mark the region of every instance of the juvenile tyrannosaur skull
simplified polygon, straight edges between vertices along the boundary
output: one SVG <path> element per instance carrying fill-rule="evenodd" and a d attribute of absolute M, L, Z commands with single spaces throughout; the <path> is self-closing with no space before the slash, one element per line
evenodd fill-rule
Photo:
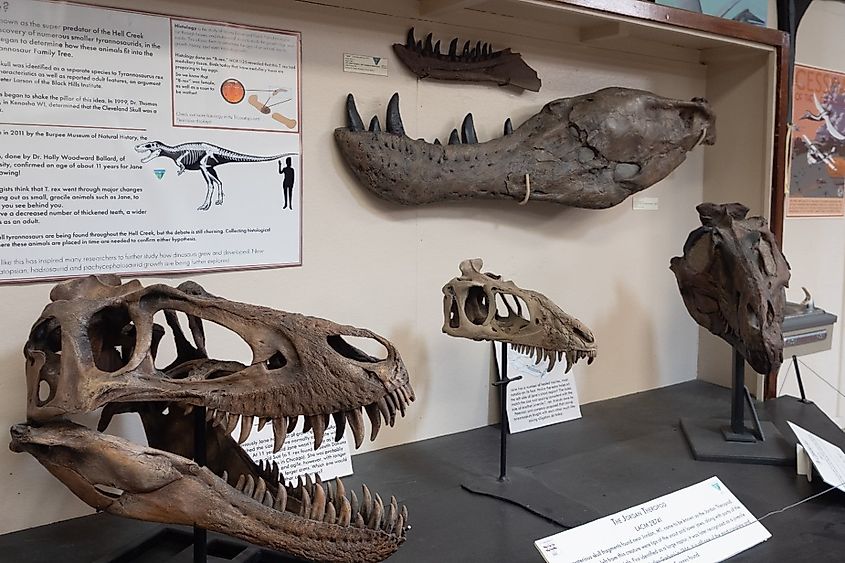
<path fill-rule="evenodd" d="M 595 359 L 597 351 L 595 340 L 589 328 L 575 318 L 569 315 L 541 293 L 520 288 L 511 281 L 505 281 L 497 274 L 480 272 L 483 265 L 481 258 L 461 261 L 460 268 L 462 275 L 453 279 L 443 287 L 444 299 L 444 317 L 443 332 L 451 336 L 482 340 L 500 341 L 509 343 L 518 350 L 536 356 L 536 364 L 547 358 L 549 371 L 554 367 L 556 361 L 567 357 L 567 373 L 579 359 L 586 358 L 589 365 Z"/>
<path fill-rule="evenodd" d="M 289 486 L 275 463 L 254 463 L 238 445 L 247 439 L 257 417 L 260 426 L 272 424 L 277 452 L 302 415 L 318 446 L 331 416 L 336 422 L 339 440 L 348 424 L 359 447 L 364 438 L 363 410 L 371 422 L 374 440 L 383 422 L 392 425 L 414 397 L 403 362 L 391 342 L 367 330 L 337 324 L 327 320 L 229 301 L 206 292 L 191 281 L 174 288 L 160 284 L 144 288 L 137 280 L 123 284 L 116 276 L 92 276 L 59 284 L 51 292 L 51 300 L 31 330 L 25 349 L 28 394 L 27 423 L 12 427 L 12 450 L 30 452 L 55 476 L 90 506 L 118 515 L 156 522 L 197 525 L 308 559 L 323 561 L 380 561 L 394 552 L 404 540 L 408 512 L 393 499 L 387 504 L 364 488 L 362 499 L 346 492 L 340 479 L 329 485 L 307 479 Z M 249 365 L 207 357 L 203 319 L 235 331 L 250 347 L 253 357 Z M 102 433 L 115 413 L 139 412 L 148 438 L 149 448 Z M 194 447 L 192 431 L 197 407 L 207 408 L 207 465 L 202 467 L 190 460 Z M 157 348 L 166 330 L 152 320 L 162 310 L 176 344 L 177 359 L 167 367 L 155 367 Z M 343 337 L 362 337 L 381 343 L 387 353 L 383 359 L 374 358 L 348 343 Z M 67 421 L 66 415 L 89 412 L 102 407 L 103 412 L 98 431 Z M 176 312 L 186 315 L 194 343 L 184 335 Z M 241 430 L 237 443 L 230 435 L 240 420 Z"/>
<path fill-rule="evenodd" d="M 672 258 L 670 268 L 675 274 L 682 297 L 688 311 L 696 322 L 737 349 L 758 373 L 767 374 L 778 369 L 782 363 L 783 351 L 782 323 L 786 289 L 790 277 L 789 266 L 765 220 L 760 217 L 745 218 L 749 209 L 740 203 L 723 204 L 703 203 L 697 207 L 702 226 L 691 232 L 683 248 L 683 256 Z"/>

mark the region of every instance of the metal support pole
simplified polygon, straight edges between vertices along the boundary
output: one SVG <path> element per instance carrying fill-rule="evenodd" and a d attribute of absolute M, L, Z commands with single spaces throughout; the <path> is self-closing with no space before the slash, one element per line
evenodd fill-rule
<path fill-rule="evenodd" d="M 746 432 L 745 427 L 744 415 L 745 397 L 745 358 L 735 348 L 733 351 L 733 381 L 732 394 L 731 417 L 731 431 L 736 434 L 743 434 Z"/>

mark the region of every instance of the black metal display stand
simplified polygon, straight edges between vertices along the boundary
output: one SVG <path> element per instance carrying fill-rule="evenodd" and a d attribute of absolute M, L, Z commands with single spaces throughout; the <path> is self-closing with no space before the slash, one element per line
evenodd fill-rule
<path fill-rule="evenodd" d="M 499 389 L 500 411 L 500 454 L 498 478 L 481 475 L 473 475 L 461 484 L 464 489 L 470 492 L 495 498 L 517 505 L 537 515 L 567 528 L 579 526 L 600 517 L 598 512 L 553 490 L 537 479 L 529 469 L 521 467 L 512 467 L 508 472 L 507 455 L 508 440 L 507 401 L 507 387 L 511 382 L 520 380 L 522 376 L 509 378 L 507 364 L 508 344 L 501 342 L 501 360 L 498 371 L 498 379 L 492 384 Z"/>
<path fill-rule="evenodd" d="M 773 423 L 759 420 L 754 403 L 745 384 L 745 358 L 734 347 L 733 352 L 733 373 L 731 411 L 731 417 L 729 421 L 722 419 L 698 420 L 682 418 L 680 422 L 694 458 L 701 461 L 714 461 L 759 464 L 788 465 L 794 463 L 795 453 Z M 749 428 L 746 423 L 745 409 L 747 405 L 752 418 L 753 428 Z"/>

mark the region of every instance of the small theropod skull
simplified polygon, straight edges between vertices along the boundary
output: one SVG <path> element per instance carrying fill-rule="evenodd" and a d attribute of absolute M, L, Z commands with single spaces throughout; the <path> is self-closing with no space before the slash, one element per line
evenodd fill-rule
<path fill-rule="evenodd" d="M 520 288 L 511 281 L 505 281 L 497 274 L 480 272 L 483 265 L 481 258 L 460 262 L 461 276 L 453 279 L 443 287 L 444 299 L 444 317 L 443 332 L 451 336 L 473 339 L 507 342 L 520 351 L 536 356 L 537 363 L 547 359 L 549 372 L 557 361 L 566 356 L 568 372 L 579 359 L 586 358 L 589 365 L 595 359 L 597 352 L 595 340 L 589 328 L 577 319 L 569 315 L 541 293 Z"/>
<path fill-rule="evenodd" d="M 24 349 L 28 391 L 27 423 L 12 427 L 12 450 L 28 452 L 91 507 L 122 516 L 164 523 L 193 524 L 311 560 L 352 562 L 382 561 L 403 543 L 408 512 L 393 499 L 387 504 L 364 487 L 362 499 L 346 492 L 341 481 L 323 484 L 308 477 L 297 486 L 289 485 L 275 463 L 254 463 L 238 444 L 246 441 L 256 418 L 260 427 L 272 423 L 277 452 L 301 415 L 319 447 L 330 416 L 336 420 L 338 441 L 349 424 L 357 447 L 364 441 L 364 410 L 372 423 L 371 440 L 375 438 L 383 422 L 392 426 L 414 397 L 402 359 L 389 341 L 369 331 L 317 318 L 229 301 L 208 293 L 191 281 L 174 288 L 160 284 L 144 288 L 137 280 L 122 284 L 119 278 L 109 275 L 88 277 L 59 284 L 52 290 L 51 301 L 34 325 Z M 253 357 L 249 365 L 207 357 L 203 319 L 235 331 L 250 347 Z M 140 414 L 150 447 L 102 433 L 115 413 L 132 411 Z M 192 461 L 196 407 L 206 407 L 207 463 L 204 468 Z M 165 368 L 155 367 L 157 348 L 166 330 L 152 319 L 161 310 L 176 344 L 177 359 Z M 367 338 L 382 344 L 386 357 L 377 359 L 351 345 L 344 337 Z M 103 412 L 97 431 L 68 421 L 66 415 L 90 412 L 102 407 Z M 184 335 L 177 312 L 186 315 L 193 343 Z M 229 435 L 241 421 L 241 432 L 237 442 Z"/>
<path fill-rule="evenodd" d="M 767 374 L 778 369 L 782 363 L 783 349 L 782 328 L 785 292 L 790 277 L 789 266 L 765 220 L 760 217 L 745 218 L 749 209 L 740 203 L 723 204 L 703 203 L 697 207 L 702 226 L 691 232 L 683 248 L 683 256 L 672 258 L 670 267 L 676 277 L 681 294 L 687 309 L 696 322 L 737 349 L 758 373 Z"/>

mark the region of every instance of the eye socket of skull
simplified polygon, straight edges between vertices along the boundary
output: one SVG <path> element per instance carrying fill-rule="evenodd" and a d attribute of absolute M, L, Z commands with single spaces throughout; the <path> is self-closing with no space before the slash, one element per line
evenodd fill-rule
<path fill-rule="evenodd" d="M 326 336 L 326 341 L 333 350 L 345 358 L 355 361 L 365 363 L 377 363 L 386 360 L 389 356 L 389 351 L 385 345 L 376 338 L 368 336 L 356 336 L 348 335 L 334 334 Z M 350 343 L 347 339 L 354 340 L 361 344 L 366 344 L 374 353 L 377 348 L 379 351 L 377 356 L 373 356 Z"/>
<path fill-rule="evenodd" d="M 129 310 L 125 304 L 118 304 L 105 307 L 92 314 L 88 327 L 88 336 L 95 365 L 99 370 L 110 373 L 115 372 L 126 366 L 134 351 L 136 342 L 137 331 Z"/>

